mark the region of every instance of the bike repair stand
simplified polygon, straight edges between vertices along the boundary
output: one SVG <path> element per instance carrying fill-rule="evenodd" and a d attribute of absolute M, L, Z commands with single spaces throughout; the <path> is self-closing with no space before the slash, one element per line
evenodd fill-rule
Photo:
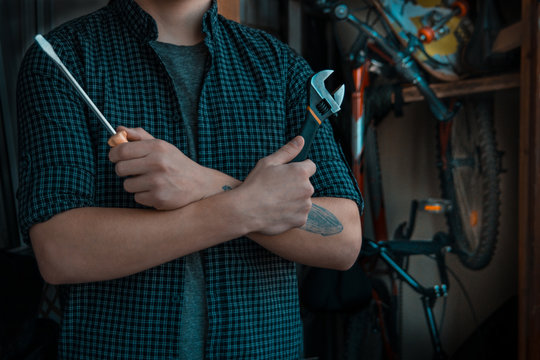
<path fill-rule="evenodd" d="M 410 240 L 413 231 L 418 210 L 439 214 L 447 212 L 452 204 L 447 200 L 439 199 L 430 199 L 421 201 L 413 200 L 408 223 L 401 224 L 396 231 L 397 240 L 381 242 L 368 241 L 369 251 L 378 253 L 385 263 L 393 269 L 399 278 L 407 283 L 413 290 L 421 295 L 421 299 L 434 351 L 434 360 L 446 360 L 447 356 L 442 348 L 439 332 L 433 312 L 433 308 L 438 298 L 448 296 L 449 284 L 444 255 L 449 250 L 450 240 L 448 234 L 440 232 L 435 234 L 431 241 Z M 406 257 L 412 255 L 434 255 L 438 268 L 441 284 L 428 288 L 423 286 L 395 261 L 393 256 Z"/>

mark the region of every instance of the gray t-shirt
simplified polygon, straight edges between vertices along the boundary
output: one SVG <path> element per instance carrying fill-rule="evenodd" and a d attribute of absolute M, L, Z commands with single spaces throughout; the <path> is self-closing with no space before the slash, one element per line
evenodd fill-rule
<path fill-rule="evenodd" d="M 188 135 L 189 147 L 189 156 L 192 160 L 197 161 L 197 127 L 198 103 L 203 83 L 205 63 L 209 52 L 203 42 L 193 46 L 179 46 L 155 41 L 150 43 L 164 64 L 174 84 L 181 111 L 184 128 Z M 207 310 L 204 271 L 200 254 L 194 253 L 184 257 L 184 287 L 180 342 L 180 359 L 187 359 L 191 360 L 204 359 L 205 340 L 207 324 Z"/>

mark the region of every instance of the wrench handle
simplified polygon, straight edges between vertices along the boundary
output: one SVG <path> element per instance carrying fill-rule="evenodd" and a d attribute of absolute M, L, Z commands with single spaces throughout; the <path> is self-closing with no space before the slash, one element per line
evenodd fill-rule
<path fill-rule="evenodd" d="M 299 154 L 291 162 L 299 162 L 305 160 L 307 157 L 307 155 L 310 150 L 312 142 L 316 135 L 318 129 L 322 121 L 317 117 L 312 109 L 308 106 L 306 114 L 306 118 L 302 127 L 299 135 L 303 137 L 305 142 L 303 148 Z"/>

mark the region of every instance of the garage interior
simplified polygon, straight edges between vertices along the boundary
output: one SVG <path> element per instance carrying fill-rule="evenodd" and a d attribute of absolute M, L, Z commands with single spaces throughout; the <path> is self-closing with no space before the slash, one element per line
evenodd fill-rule
<path fill-rule="evenodd" d="M 532 0 L 517 2 L 496 2 L 507 18 L 508 45 L 518 57 L 514 65 L 505 70 L 451 83 L 436 83 L 438 94 L 445 97 L 490 96 L 493 100 L 494 125 L 498 149 L 502 155 L 500 223 L 495 254 L 489 265 L 481 270 L 467 270 L 453 253 L 447 255 L 451 289 L 445 300 L 439 299 L 434 308 L 434 316 L 440 327 L 441 341 L 449 358 L 458 360 L 491 358 L 497 355 L 504 359 L 537 360 L 540 356 L 540 282 L 540 65 L 539 57 L 540 31 L 538 24 L 540 4 Z M 17 70 L 23 55 L 36 33 L 44 33 L 67 20 L 86 14 L 107 4 L 106 0 L 12 0 L 2 2 L 0 41 L 0 166 L 0 239 L 2 280 L 11 290 L 1 296 L 1 309 L 15 309 L 23 313 L 3 314 L 6 325 L 24 318 L 30 323 L 37 316 L 43 283 L 31 259 L 30 252 L 19 240 L 16 212 L 17 162 L 15 88 Z M 389 235 L 408 218 L 411 199 L 441 198 L 436 163 L 436 124 L 428 106 L 412 87 L 403 89 L 404 104 L 401 117 L 391 111 L 376 125 L 384 191 L 384 202 Z M 327 21 L 311 20 L 301 0 L 218 0 L 219 10 L 225 17 L 272 33 L 305 57 L 315 72 L 330 67 L 340 76 L 344 76 Z M 397 360 L 431 359 L 432 343 L 419 295 L 404 285 L 400 285 L 398 315 L 401 350 Z M 328 311 L 306 316 L 306 333 L 306 359 L 343 359 L 346 318 L 355 315 L 350 312 Z M 407 270 L 419 282 L 427 286 L 439 283 L 435 262 L 428 257 L 412 256 Z M 438 231 L 447 231 L 447 223 L 443 215 L 419 213 L 413 238 L 429 240 Z M 0 360 L 14 329 L 7 325 L 0 332 Z M 346 152 L 350 150 L 347 128 L 339 125 L 336 131 Z M 366 209 L 364 236 L 372 239 L 374 230 L 370 226 L 370 209 Z M 28 328 L 16 328 L 17 331 L 50 331 L 55 325 L 45 324 L 43 330 L 33 322 Z M 340 32 L 346 38 L 354 35 L 345 29 Z M 20 298 L 34 300 L 23 305 Z M 358 1 L 348 0 L 352 8 Z"/>

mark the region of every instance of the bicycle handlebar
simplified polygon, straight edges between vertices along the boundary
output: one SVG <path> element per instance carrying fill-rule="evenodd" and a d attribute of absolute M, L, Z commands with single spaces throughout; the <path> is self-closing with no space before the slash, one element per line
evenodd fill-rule
<path fill-rule="evenodd" d="M 430 87 L 426 79 L 422 74 L 420 69 L 411 55 L 397 48 L 374 29 L 349 12 L 349 8 L 346 4 L 323 0 L 318 0 L 317 5 L 324 13 L 329 14 L 334 19 L 340 21 L 345 21 L 351 24 L 360 32 L 376 43 L 384 52 L 390 56 L 395 64 L 395 68 L 403 78 L 417 87 L 428 103 L 432 112 L 437 120 L 443 122 L 451 120 L 456 114 L 460 107 L 457 103 L 453 109 L 449 109 L 436 95 Z M 351 54 L 350 58 L 354 58 L 356 54 Z M 359 51 L 353 47 L 352 51 Z M 414 46 L 422 46 L 420 44 Z"/>
<path fill-rule="evenodd" d="M 412 255 L 436 255 L 441 254 L 442 251 L 451 245 L 451 242 L 447 234 L 437 233 L 431 241 L 415 240 L 394 240 L 377 242 L 367 239 L 364 240 L 362 251 L 367 255 L 373 255 L 383 250 L 398 255 L 403 255 L 407 256 Z"/>
<path fill-rule="evenodd" d="M 412 240 L 408 241 L 402 241 L 396 240 L 394 241 L 390 241 L 385 244 L 378 244 L 381 246 L 388 248 L 392 253 L 400 255 L 432 255 L 440 253 L 449 244 L 442 244 L 431 241 L 416 241 Z"/>

